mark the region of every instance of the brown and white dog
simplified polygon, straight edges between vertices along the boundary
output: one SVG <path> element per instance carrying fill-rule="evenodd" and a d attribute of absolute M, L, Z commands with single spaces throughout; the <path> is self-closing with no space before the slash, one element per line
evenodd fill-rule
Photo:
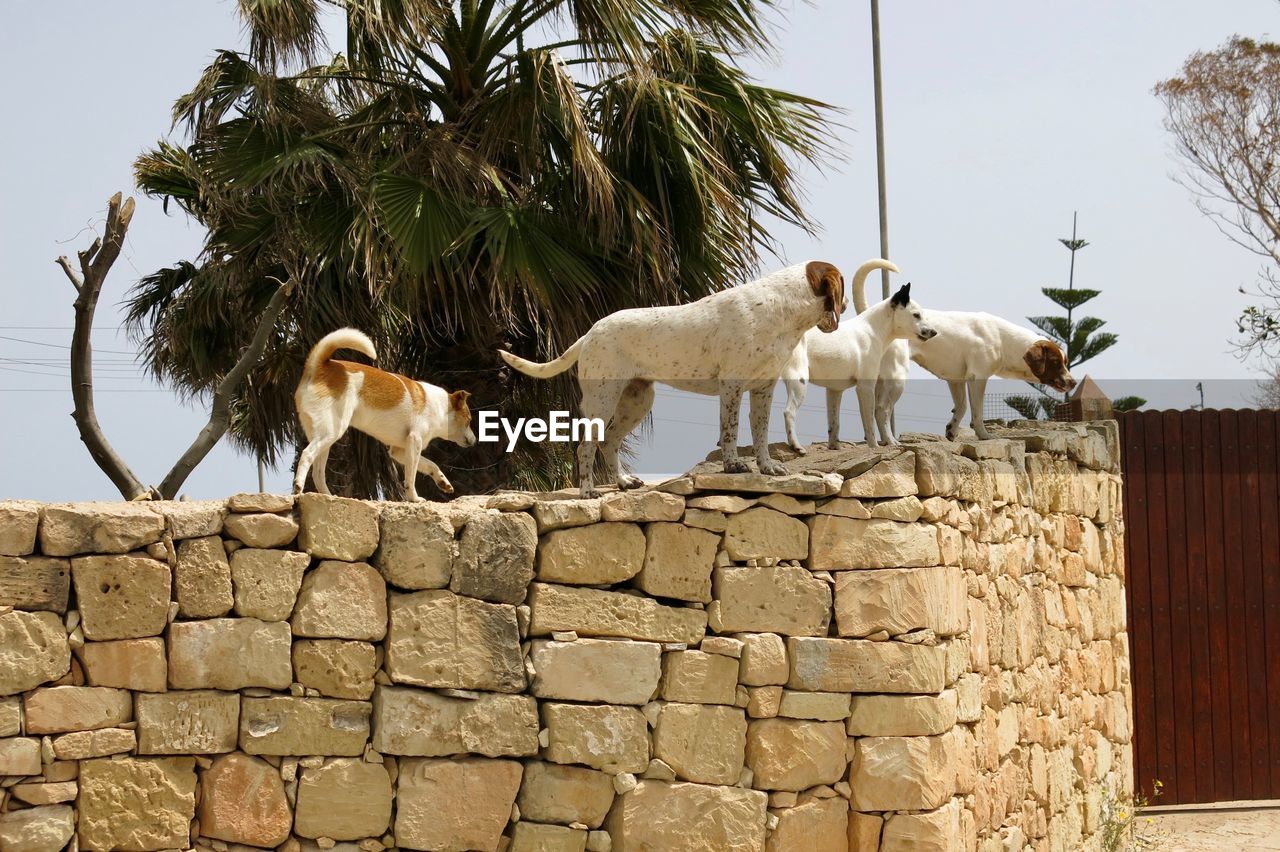
<path fill-rule="evenodd" d="M 948 384 L 953 400 L 952 416 L 945 429 L 946 437 L 953 439 L 966 412 L 966 389 L 971 413 L 971 426 L 977 438 L 983 440 L 990 438 L 985 426 L 983 406 L 986 386 L 989 378 L 1019 379 L 1048 386 L 1061 392 L 1070 392 L 1076 384 L 1059 345 L 1040 334 L 988 313 L 944 311 L 929 311 L 926 318 L 940 333 L 937 339 L 900 344 L 887 352 L 881 365 L 877 393 L 877 421 L 883 439 L 888 432 L 891 444 L 897 440 L 889 430 L 894 406 L 903 393 L 909 369 L 908 357 Z"/>
<path fill-rule="evenodd" d="M 472 430 L 468 391 L 448 392 L 439 387 L 368 366 L 331 358 L 338 349 L 351 349 L 374 359 L 377 353 L 369 337 L 354 328 L 343 328 L 326 335 L 310 350 L 294 397 L 299 417 L 309 443 L 301 453 L 294 480 L 294 493 L 302 493 L 309 470 L 320 493 L 330 494 L 324 477 L 329 449 L 351 426 L 388 446 L 392 456 L 405 470 L 405 498 L 412 501 L 421 500 L 416 491 L 416 475 L 420 466 L 446 494 L 454 488 L 437 464 L 420 454 L 434 438 L 442 438 L 468 448 L 474 445 L 477 439 Z"/>
<path fill-rule="evenodd" d="M 805 333 L 816 325 L 823 332 L 835 331 L 845 306 L 844 280 L 836 266 L 818 260 L 785 268 L 756 281 L 715 293 L 689 304 L 621 310 L 602 319 L 560 356 L 549 363 L 535 363 L 500 350 L 501 357 L 516 370 L 536 378 L 550 378 L 577 364 L 582 418 L 598 418 L 608 424 L 600 449 L 609 473 L 622 489 L 638 487 L 642 481 L 620 471 L 617 455 L 622 439 L 643 420 L 654 402 L 654 382 L 720 398 L 720 444 L 725 472 L 748 472 L 748 465 L 737 456 L 739 409 L 743 392 L 750 392 L 750 425 L 759 472 L 773 476 L 786 470 L 769 456 L 767 428 L 772 396 L 783 366 Z M 585 439 L 576 450 L 581 496 L 594 496 L 593 473 L 596 443 Z"/>

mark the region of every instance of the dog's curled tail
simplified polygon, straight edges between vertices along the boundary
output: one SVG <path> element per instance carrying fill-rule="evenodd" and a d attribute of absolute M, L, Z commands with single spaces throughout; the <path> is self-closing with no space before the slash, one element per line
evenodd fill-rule
<path fill-rule="evenodd" d="M 310 375 L 331 358 L 338 349 L 350 349 L 361 353 L 372 359 L 377 359 L 376 351 L 372 342 L 366 334 L 354 328 L 342 328 L 328 334 L 315 344 L 308 354 L 304 368 L 304 375 Z"/>
<path fill-rule="evenodd" d="M 551 361 L 543 363 L 533 362 L 512 354 L 504 350 L 498 350 L 499 354 L 508 365 L 520 372 L 531 377 L 542 379 L 553 377 L 567 370 L 577 362 L 580 350 L 583 344 L 583 337 L 579 339 L 557 358 Z"/>
<path fill-rule="evenodd" d="M 862 314 L 868 308 L 865 294 L 865 282 L 867 278 L 873 271 L 884 269 L 895 273 L 899 272 L 898 267 L 889 260 L 877 258 L 866 261 L 860 266 L 855 273 L 852 283 L 852 292 L 856 314 Z"/>

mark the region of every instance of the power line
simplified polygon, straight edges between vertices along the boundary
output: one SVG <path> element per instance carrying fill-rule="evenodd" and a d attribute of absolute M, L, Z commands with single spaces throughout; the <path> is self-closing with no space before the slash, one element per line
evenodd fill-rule
<path fill-rule="evenodd" d="M 51 348 L 56 348 L 70 351 L 71 347 L 59 344 L 53 344 L 37 341 L 0 335 L 0 339 L 15 342 Z M 108 354 L 131 355 L 137 354 L 136 352 L 123 350 L 109 350 L 103 349 L 97 351 Z"/>

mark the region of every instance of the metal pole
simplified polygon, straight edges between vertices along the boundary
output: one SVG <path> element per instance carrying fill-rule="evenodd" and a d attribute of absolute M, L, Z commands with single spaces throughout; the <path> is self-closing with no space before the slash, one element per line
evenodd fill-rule
<path fill-rule="evenodd" d="M 871 20 L 875 125 L 879 206 L 880 256 L 885 259 L 889 259 L 884 131 L 881 62 L 879 26 L 879 0 L 871 0 Z M 882 270 L 882 297 L 887 299 L 890 295 L 889 270 Z"/>
<path fill-rule="evenodd" d="M 258 486 L 258 493 L 265 493 L 265 466 L 262 458 L 260 456 L 257 460 Z"/>

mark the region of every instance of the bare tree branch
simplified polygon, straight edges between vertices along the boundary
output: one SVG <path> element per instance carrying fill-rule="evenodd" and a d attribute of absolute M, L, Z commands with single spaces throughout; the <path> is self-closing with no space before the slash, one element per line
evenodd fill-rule
<path fill-rule="evenodd" d="M 173 466 L 157 489 L 162 499 L 173 499 L 191 472 L 203 459 L 224 434 L 230 422 L 230 406 L 232 394 L 259 360 L 277 320 L 293 287 L 292 280 L 281 283 L 261 315 L 254 337 L 234 366 L 220 382 L 213 398 L 210 419 L 192 444 Z"/>
<path fill-rule="evenodd" d="M 109 200 L 105 239 L 97 238 L 90 249 L 78 253 L 83 277 L 79 282 L 64 256 L 57 261 L 77 288 L 77 297 L 74 303 L 75 317 L 70 356 L 70 369 L 74 409 L 72 414 L 82 440 L 96 464 L 110 479 L 124 497 L 130 500 L 145 499 L 150 493 L 106 439 L 97 420 L 94 404 L 91 335 L 97 302 L 106 276 L 120 252 L 135 206 L 132 197 L 122 203 L 121 193 L 117 193 Z"/>
<path fill-rule="evenodd" d="M 122 193 L 116 193 L 109 201 L 104 236 L 95 240 L 89 248 L 78 253 L 82 277 L 78 276 L 65 255 L 56 260 L 77 290 L 70 363 L 74 408 L 73 415 L 82 440 L 97 465 L 112 481 L 123 496 L 130 500 L 157 498 L 173 499 L 189 475 L 225 433 L 229 423 L 231 396 L 260 358 L 293 285 L 276 279 L 279 286 L 263 311 L 253 338 L 236 363 L 220 383 L 214 395 L 209 421 L 186 451 L 173 466 L 157 489 L 145 487 L 106 439 L 97 420 L 94 404 L 91 335 L 97 302 L 107 274 L 120 252 L 135 207 L 133 198 L 122 201 Z"/>

